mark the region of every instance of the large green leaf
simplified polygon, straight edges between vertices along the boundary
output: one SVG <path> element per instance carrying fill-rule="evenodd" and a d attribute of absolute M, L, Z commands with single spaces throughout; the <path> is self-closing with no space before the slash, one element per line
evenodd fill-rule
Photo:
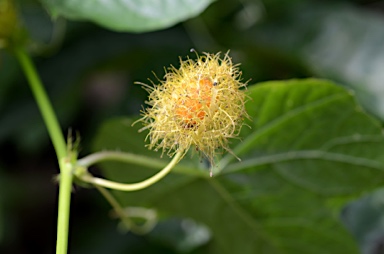
<path fill-rule="evenodd" d="M 42 0 L 50 12 L 54 16 L 63 16 L 69 19 L 80 20 L 88 20 L 110 29 L 120 31 L 142 32 L 166 28 L 192 17 L 196 16 L 202 12 L 214 0 L 169 0 L 165 1 L 149 0 L 144 1 L 138 0 L 117 0 L 111 1 L 97 0 L 89 1 L 67 0 Z"/>
<path fill-rule="evenodd" d="M 348 199 L 359 195 L 362 191 L 373 188 L 383 183 L 384 153 L 384 137 L 379 123 L 364 113 L 356 103 L 351 93 L 329 81 L 312 79 L 302 80 L 280 81 L 262 83 L 248 89 L 249 98 L 247 109 L 252 119 L 249 124 L 252 128 L 244 128 L 241 134 L 242 141 L 233 142 L 232 150 L 243 160 L 239 162 L 230 155 L 224 156 L 217 167 L 214 178 L 208 178 L 209 173 L 198 163 L 196 156 L 192 159 L 187 156 L 171 175 L 145 190 L 132 193 L 115 193 L 125 205 L 155 207 L 165 216 L 189 217 L 205 224 L 211 229 L 213 236 L 210 246 L 211 253 L 358 253 L 357 245 L 338 220 L 340 208 Z M 94 145 L 94 149 L 117 149 L 147 155 L 149 161 L 157 161 L 162 164 L 155 153 L 145 150 L 143 141 L 146 133 L 137 133 L 139 126 L 131 127 L 132 119 L 115 119 L 104 124 L 97 135 Z M 141 166 L 116 163 L 104 163 L 103 167 L 108 178 L 126 182 L 136 181 L 153 173 L 151 169 Z"/>

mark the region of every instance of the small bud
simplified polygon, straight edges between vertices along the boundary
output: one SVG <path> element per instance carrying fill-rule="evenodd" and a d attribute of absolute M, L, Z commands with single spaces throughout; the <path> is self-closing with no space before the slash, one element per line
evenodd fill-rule
<path fill-rule="evenodd" d="M 184 61 L 180 60 L 181 68 L 169 67 L 164 81 L 153 87 L 141 83 L 150 94 L 147 103 L 150 107 L 143 111 L 143 116 L 140 120 L 145 126 L 139 131 L 149 130 L 148 137 L 150 141 L 149 149 L 161 149 L 171 157 L 178 151 L 187 152 L 191 145 L 208 158 L 212 164 L 217 148 L 222 148 L 229 151 L 227 139 L 237 137 L 243 124 L 243 116 L 248 116 L 244 107 L 246 95 L 240 88 L 247 86 L 241 82 L 241 72 L 226 53 L 222 60 L 219 54 L 211 54 L 205 53 L 196 60 L 188 59 Z"/>
<path fill-rule="evenodd" d="M 6 47 L 13 38 L 13 37 L 18 29 L 18 18 L 16 9 L 13 0 L 0 0 L 0 48 Z"/>

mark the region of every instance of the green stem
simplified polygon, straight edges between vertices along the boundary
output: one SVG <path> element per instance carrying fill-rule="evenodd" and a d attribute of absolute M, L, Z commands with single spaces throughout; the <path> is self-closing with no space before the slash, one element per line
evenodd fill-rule
<path fill-rule="evenodd" d="M 61 168 L 59 188 L 58 207 L 57 232 L 56 254 L 67 254 L 68 244 L 69 226 L 70 206 L 71 196 L 73 176 L 71 163 L 64 158 L 60 161 L 60 170 Z"/>
<path fill-rule="evenodd" d="M 155 175 L 141 182 L 137 183 L 129 184 L 119 183 L 95 177 L 89 174 L 85 174 L 78 176 L 82 181 L 112 189 L 124 191 L 134 191 L 138 190 L 143 189 L 157 182 L 169 173 L 176 164 L 177 164 L 184 154 L 184 151 L 178 151 L 173 158 L 170 163 Z"/>
<path fill-rule="evenodd" d="M 157 169 L 162 168 L 167 165 L 163 160 L 150 158 L 146 156 L 124 152 L 114 151 L 100 151 L 102 152 L 97 152 L 86 156 L 78 160 L 77 163 L 79 165 L 87 168 L 95 164 L 100 162 L 113 160 L 114 161 L 119 161 L 127 163 L 132 163 Z"/>
<path fill-rule="evenodd" d="M 97 185 L 94 185 L 98 190 L 104 197 L 113 208 L 116 214 L 119 216 L 123 223 L 126 228 L 129 229 L 132 227 L 132 223 L 129 218 L 125 215 L 125 211 L 124 210 L 118 202 L 109 191 L 102 187 Z"/>
<path fill-rule="evenodd" d="M 141 155 L 124 152 L 116 151 L 101 151 L 86 156 L 82 158 L 77 160 L 77 165 L 82 167 L 87 168 L 95 164 L 106 161 L 118 161 L 126 163 L 133 164 L 155 169 L 167 167 L 167 163 L 163 160 Z M 183 175 L 187 174 L 193 176 L 208 178 L 209 177 L 205 170 L 196 170 L 196 167 L 189 166 L 181 164 L 177 164 L 172 171 L 184 174 Z"/>
<path fill-rule="evenodd" d="M 55 149 L 59 164 L 60 170 L 60 184 L 59 195 L 58 214 L 57 239 L 56 254 L 66 254 L 68 246 L 68 232 L 70 203 L 72 183 L 72 167 L 70 163 L 66 161 L 67 155 L 66 145 L 64 137 L 62 134 L 60 126 L 50 102 L 37 72 L 31 59 L 23 48 L 14 48 L 15 54 L 26 76 L 47 128 L 51 140 Z"/>
<path fill-rule="evenodd" d="M 17 48 L 15 52 L 18 59 L 29 82 L 30 86 L 42 115 L 44 121 L 47 128 L 54 147 L 57 155 L 58 161 L 66 156 L 66 145 L 64 137 L 62 134 L 60 126 L 44 88 L 35 68 L 30 58 L 24 50 L 25 49 Z"/>
<path fill-rule="evenodd" d="M 98 185 L 94 185 L 98 190 L 104 197 L 112 207 L 117 215 L 121 220 L 124 225 L 124 229 L 125 233 L 130 230 L 136 234 L 144 234 L 149 232 L 155 225 L 157 221 L 157 214 L 152 209 L 148 209 L 141 207 L 132 207 L 124 209 L 111 193 L 106 189 Z M 145 220 L 145 222 L 141 225 L 136 224 L 135 222 L 130 219 L 131 215 L 138 218 Z"/>

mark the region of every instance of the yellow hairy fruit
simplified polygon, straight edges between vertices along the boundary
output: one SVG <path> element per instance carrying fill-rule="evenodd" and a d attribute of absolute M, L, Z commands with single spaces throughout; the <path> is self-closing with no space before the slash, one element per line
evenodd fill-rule
<path fill-rule="evenodd" d="M 218 148 L 230 151 L 228 147 L 228 139 L 237 137 L 247 114 L 244 107 L 246 95 L 240 88 L 247 86 L 241 82 L 241 72 L 236 64 L 234 66 L 227 52 L 222 60 L 219 54 L 211 54 L 205 53 L 201 56 L 197 55 L 197 60 L 188 59 L 184 61 L 180 59 L 180 66 L 179 70 L 172 66 L 168 68 L 163 81 L 159 84 L 151 86 L 141 83 L 149 93 L 149 99 L 145 103 L 151 106 L 142 111 L 143 116 L 139 121 L 143 122 L 144 126 L 140 131 L 148 129 L 149 133 L 147 137 L 150 141 L 149 149 L 161 149 L 170 156 L 180 151 L 186 153 L 191 146 L 195 146 L 197 150 L 207 157 L 212 164 Z"/>

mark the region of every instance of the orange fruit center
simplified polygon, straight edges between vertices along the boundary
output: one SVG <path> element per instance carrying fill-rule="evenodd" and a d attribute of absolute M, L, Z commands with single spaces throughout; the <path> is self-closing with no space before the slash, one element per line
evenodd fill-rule
<path fill-rule="evenodd" d="M 199 80 L 197 87 L 190 87 L 186 88 L 186 96 L 182 98 L 178 99 L 176 107 L 176 115 L 180 117 L 185 123 L 185 126 L 189 128 L 196 126 L 196 118 L 203 120 L 206 115 L 205 109 L 210 107 L 212 93 L 211 88 L 212 90 L 213 85 L 212 81 L 208 78 L 204 78 Z"/>

